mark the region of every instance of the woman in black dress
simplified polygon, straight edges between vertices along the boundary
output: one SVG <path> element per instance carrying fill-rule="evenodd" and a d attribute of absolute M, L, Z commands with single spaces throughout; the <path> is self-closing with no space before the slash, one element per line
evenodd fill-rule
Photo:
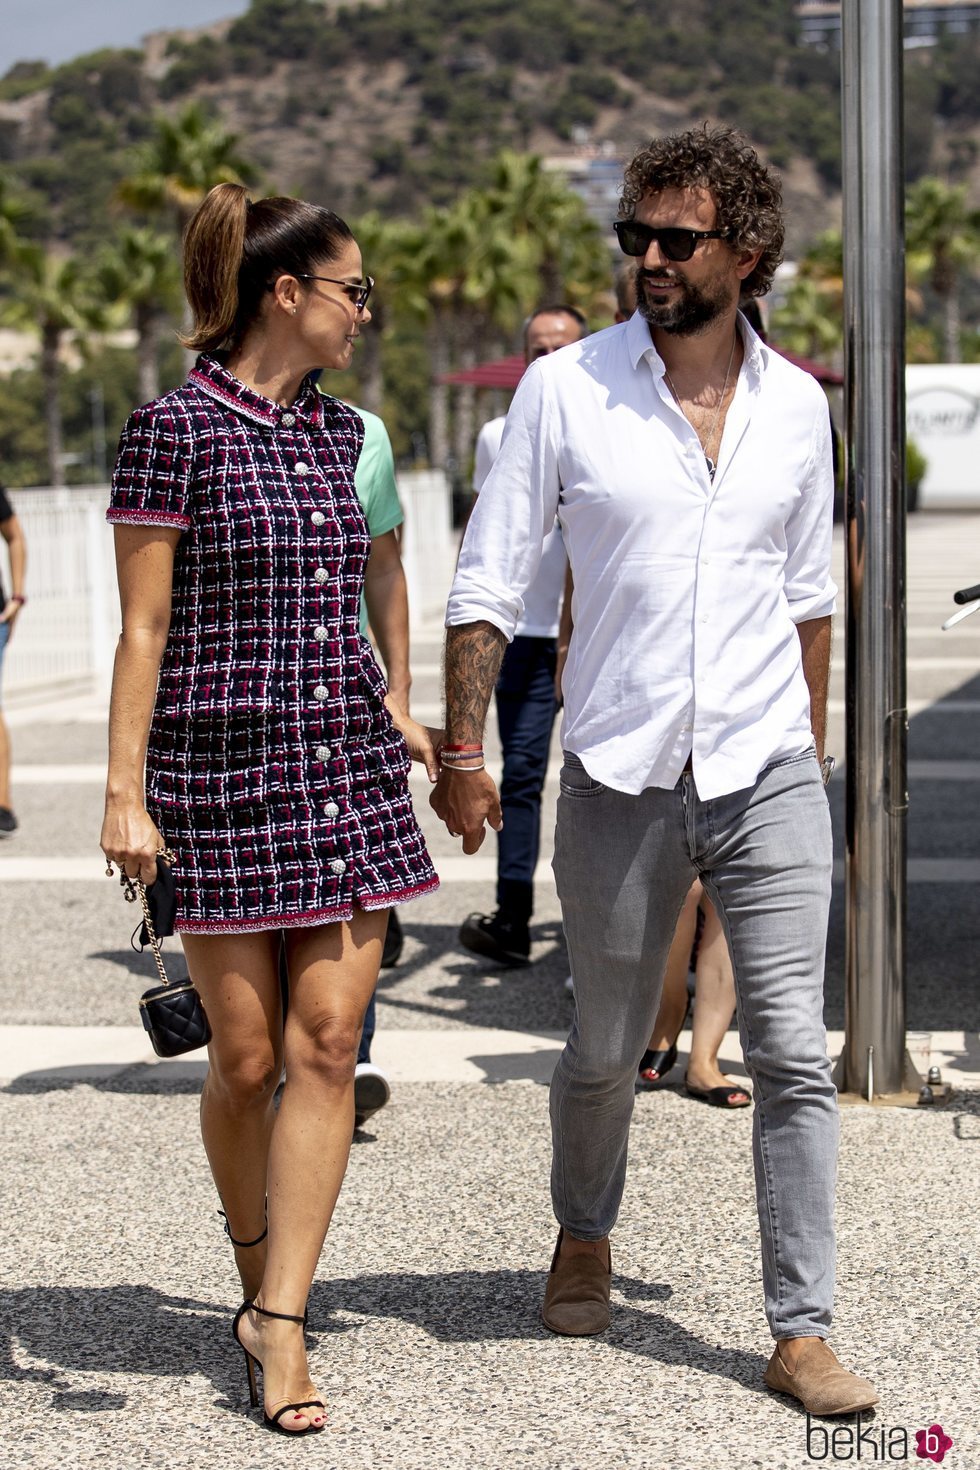
<path fill-rule="evenodd" d="M 252 203 L 237 185 L 213 189 L 191 222 L 185 241 L 185 284 L 196 327 L 188 343 L 203 353 L 184 386 L 133 413 L 123 433 L 110 497 L 123 618 L 114 671 L 103 851 L 127 874 L 152 882 L 161 848 L 176 852 L 177 929 L 213 1030 L 201 1109 L 204 1143 L 233 1241 L 246 1299 L 234 1325 L 253 1382 L 253 1360 L 262 1364 L 266 1423 L 293 1435 L 323 1428 L 325 1413 L 308 1373 L 303 1328 L 306 1299 L 347 1163 L 353 1128 L 353 1077 L 361 1020 L 377 980 L 388 908 L 438 886 L 409 798 L 407 776 L 412 756 L 438 775 L 431 733 L 388 707 L 381 672 L 359 628 L 359 599 L 370 541 L 352 479 L 363 437 L 362 421 L 347 406 L 318 392 L 311 373 L 348 367 L 360 329 L 370 321 L 360 250 L 344 222 L 327 210 L 285 197 Z M 280 937 L 285 936 L 291 1003 L 283 1023 L 278 976 Z M 285 1061 L 287 1079 L 278 1112 L 272 1103 Z"/>

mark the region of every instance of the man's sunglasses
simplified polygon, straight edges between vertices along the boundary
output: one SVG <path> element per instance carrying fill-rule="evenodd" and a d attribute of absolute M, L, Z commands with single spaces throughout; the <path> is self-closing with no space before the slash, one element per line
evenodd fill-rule
<path fill-rule="evenodd" d="M 364 310 L 375 284 L 374 278 L 367 276 L 363 284 L 357 284 L 346 281 L 305 273 L 299 273 L 297 278 L 305 280 L 314 280 L 334 284 L 341 286 L 359 314 Z"/>
<path fill-rule="evenodd" d="M 671 227 L 652 227 L 637 221 L 615 221 L 613 226 L 623 253 L 632 257 L 645 257 L 652 241 L 657 242 L 664 257 L 672 262 L 684 262 L 691 259 L 699 242 L 703 240 L 727 238 L 729 232 L 721 230 L 703 231 Z"/>

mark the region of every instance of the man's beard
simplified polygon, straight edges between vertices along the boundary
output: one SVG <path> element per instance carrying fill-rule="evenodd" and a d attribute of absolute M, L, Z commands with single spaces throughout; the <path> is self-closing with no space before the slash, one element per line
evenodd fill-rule
<path fill-rule="evenodd" d="M 645 283 L 656 281 L 656 275 L 641 268 L 637 273 L 637 308 L 640 314 L 649 324 L 657 327 L 669 334 L 682 336 L 699 334 L 732 307 L 730 290 L 722 286 L 715 290 L 699 288 L 678 275 L 670 279 L 679 286 L 682 294 L 671 302 L 657 305 L 648 299 Z"/>

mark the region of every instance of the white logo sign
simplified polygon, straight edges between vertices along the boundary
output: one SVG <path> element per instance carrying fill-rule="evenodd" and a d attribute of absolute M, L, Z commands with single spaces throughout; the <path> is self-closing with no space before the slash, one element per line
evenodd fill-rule
<path fill-rule="evenodd" d="M 907 430 L 912 437 L 922 439 L 939 436 L 954 437 L 969 434 L 973 429 L 980 414 L 980 399 L 958 388 L 935 387 L 915 392 L 909 396 L 907 406 Z"/>

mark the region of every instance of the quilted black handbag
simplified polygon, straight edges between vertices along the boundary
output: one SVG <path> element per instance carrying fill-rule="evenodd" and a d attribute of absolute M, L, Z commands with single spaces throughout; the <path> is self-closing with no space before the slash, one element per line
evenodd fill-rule
<path fill-rule="evenodd" d="M 141 1019 L 156 1054 L 162 1057 L 178 1056 L 207 1045 L 212 1034 L 201 999 L 189 978 L 172 984 L 168 981 L 153 913 L 165 914 L 164 933 L 173 933 L 172 914 L 176 907 L 171 869 L 173 854 L 163 851 L 157 854 L 158 878 L 152 889 L 160 889 L 152 904 L 142 879 L 131 880 L 122 875 L 127 899 L 133 900 L 138 894 L 143 909 L 144 919 L 140 940 L 151 945 L 161 983 L 144 992 L 139 1003 Z"/>
<path fill-rule="evenodd" d="M 139 1003 L 142 1020 L 156 1054 L 162 1057 L 173 1057 L 195 1050 L 208 1044 L 211 1038 L 211 1031 L 200 996 L 188 978 L 182 983 L 170 984 L 165 980 L 163 984 L 149 989 L 143 994 Z"/>

